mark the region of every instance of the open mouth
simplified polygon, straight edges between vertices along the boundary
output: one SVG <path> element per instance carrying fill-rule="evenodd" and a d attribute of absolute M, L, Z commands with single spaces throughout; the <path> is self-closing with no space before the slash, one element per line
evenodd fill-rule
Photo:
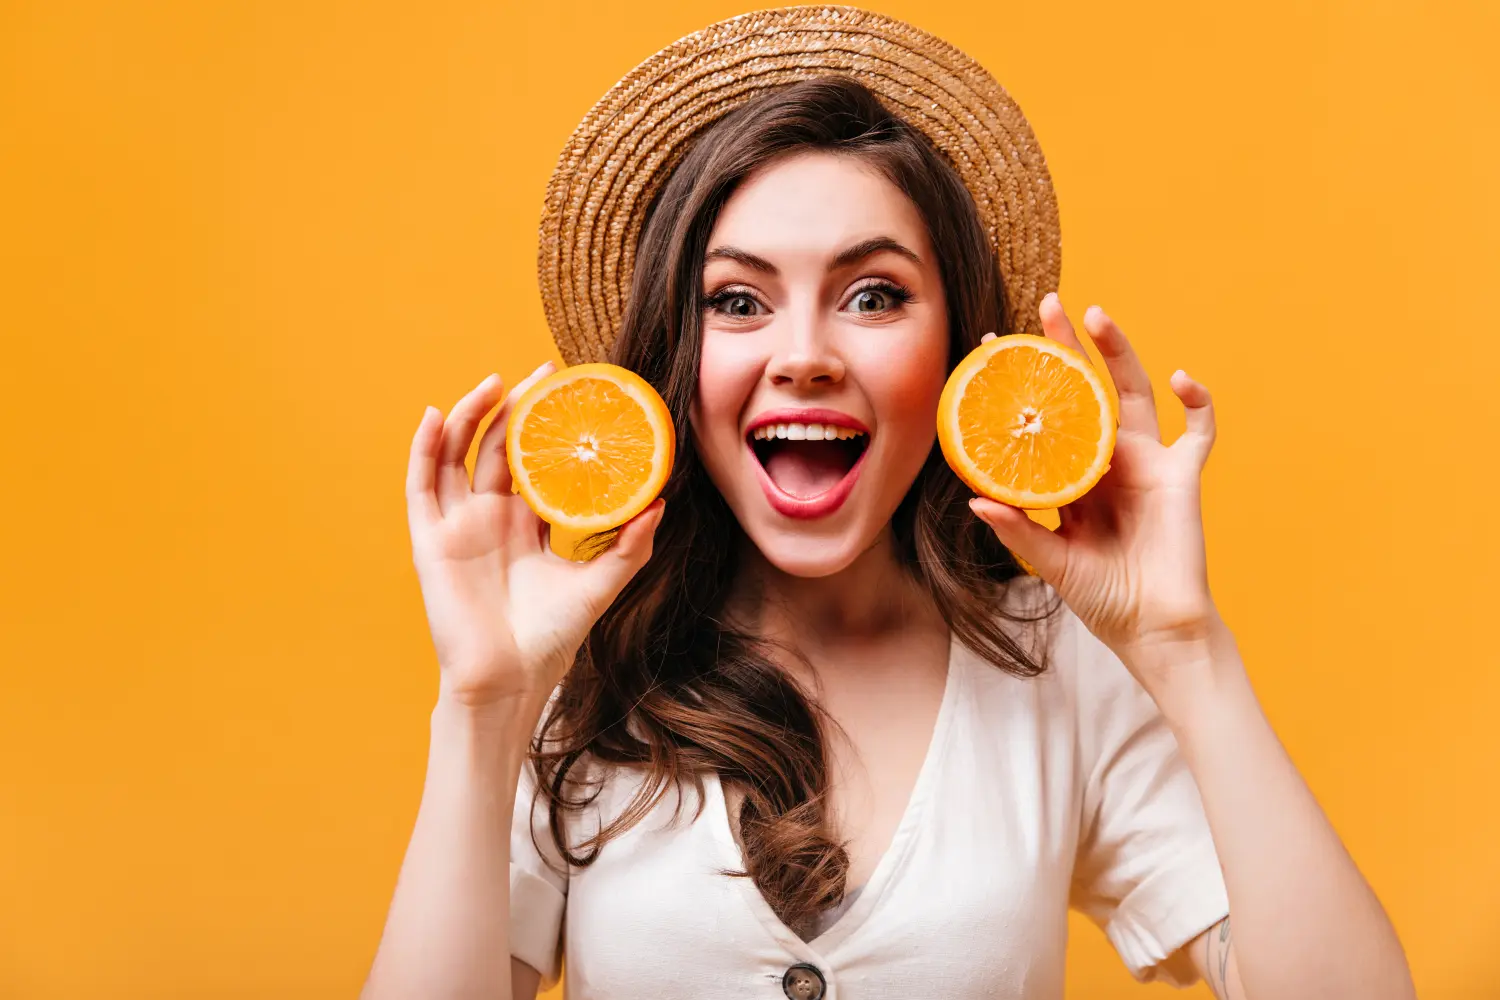
<path fill-rule="evenodd" d="M 748 442 L 762 470 L 762 483 L 773 506 L 784 514 L 802 517 L 821 516 L 837 508 L 850 491 L 870 439 L 869 432 L 842 424 L 822 423 L 778 422 L 754 427 L 748 437 Z"/>

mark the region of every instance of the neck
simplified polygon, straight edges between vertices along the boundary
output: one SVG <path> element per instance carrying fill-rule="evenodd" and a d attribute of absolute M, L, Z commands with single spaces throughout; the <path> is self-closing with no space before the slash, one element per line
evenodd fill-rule
<path fill-rule="evenodd" d="M 889 530 L 845 569 L 825 577 L 809 578 L 790 575 L 772 565 L 747 541 L 735 603 L 761 636 L 814 656 L 821 650 L 851 642 L 860 643 L 916 627 L 947 629 L 936 603 L 898 562 Z"/>

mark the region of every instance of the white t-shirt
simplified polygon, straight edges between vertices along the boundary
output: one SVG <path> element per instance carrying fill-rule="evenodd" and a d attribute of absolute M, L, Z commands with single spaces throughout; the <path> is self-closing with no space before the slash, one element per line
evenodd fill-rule
<path fill-rule="evenodd" d="M 512 836 L 511 954 L 542 972 L 544 987 L 555 983 L 566 953 L 566 995 L 571 999 L 757 997 L 780 1000 L 787 974 L 817 979 L 809 995 L 829 1000 L 909 1000 L 914 997 L 1062 1000 L 1069 905 L 1097 921 L 1136 978 L 1187 985 L 1197 977 L 1176 950 L 1228 914 L 1227 897 L 1197 788 L 1157 707 L 1116 657 L 1064 608 L 1053 634 L 1049 670 L 1035 679 L 1011 677 L 954 641 L 945 688 L 930 746 L 894 839 L 849 909 L 809 942 L 783 925 L 749 879 L 719 874 L 743 867 L 719 781 L 709 775 L 701 815 L 693 789 L 684 790 L 682 815 L 673 823 L 676 796 L 670 791 L 644 821 L 605 845 L 594 864 L 562 875 L 547 865 L 534 842 L 556 861 L 543 807 L 533 810 L 529 767 L 521 784 Z M 590 826 L 627 804 L 639 776 L 619 771 L 607 779 Z"/>

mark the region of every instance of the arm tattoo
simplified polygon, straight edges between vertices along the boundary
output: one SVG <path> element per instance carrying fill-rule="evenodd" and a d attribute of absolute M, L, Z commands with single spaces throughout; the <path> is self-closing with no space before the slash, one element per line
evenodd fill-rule
<path fill-rule="evenodd" d="M 1207 971 L 1208 984 L 1219 1000 L 1230 1000 L 1229 989 L 1227 982 L 1227 968 L 1231 942 L 1230 918 L 1226 917 L 1217 927 L 1217 933 L 1210 932 L 1206 941 L 1205 967 Z"/>

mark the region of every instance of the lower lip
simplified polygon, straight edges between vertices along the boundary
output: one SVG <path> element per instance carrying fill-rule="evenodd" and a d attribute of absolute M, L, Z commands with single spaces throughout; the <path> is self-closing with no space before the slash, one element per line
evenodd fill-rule
<path fill-rule="evenodd" d="M 821 494 L 808 498 L 799 498 L 786 493 L 775 484 L 751 448 L 750 457 L 756 469 L 760 484 L 772 508 L 784 516 L 799 519 L 814 519 L 831 515 L 842 506 L 850 494 L 858 478 L 869 449 L 868 444 L 854 464 L 838 483 Z"/>

